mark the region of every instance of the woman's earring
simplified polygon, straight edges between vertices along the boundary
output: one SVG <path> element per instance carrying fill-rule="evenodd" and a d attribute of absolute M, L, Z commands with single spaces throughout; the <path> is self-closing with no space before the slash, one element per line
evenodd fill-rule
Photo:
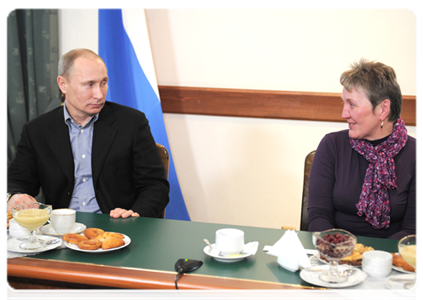
<path fill-rule="evenodd" d="M 381 130 L 383 127 L 384 121 L 382 121 L 380 126 Z"/>

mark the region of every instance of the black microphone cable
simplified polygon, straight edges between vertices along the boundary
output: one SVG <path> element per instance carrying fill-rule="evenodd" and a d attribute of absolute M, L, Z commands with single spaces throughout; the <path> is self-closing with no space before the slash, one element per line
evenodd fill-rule
<path fill-rule="evenodd" d="M 175 281 L 174 279 L 175 283 L 175 288 L 178 289 L 177 281 L 180 275 L 183 274 L 183 269 L 182 267 L 177 270 L 177 275 L 175 277 Z"/>
<path fill-rule="evenodd" d="M 177 281 L 181 274 L 192 272 L 202 266 L 203 262 L 202 261 L 190 259 L 182 258 L 177 261 L 175 265 L 175 272 L 176 270 L 177 274 L 175 277 L 175 288 L 178 289 Z"/>

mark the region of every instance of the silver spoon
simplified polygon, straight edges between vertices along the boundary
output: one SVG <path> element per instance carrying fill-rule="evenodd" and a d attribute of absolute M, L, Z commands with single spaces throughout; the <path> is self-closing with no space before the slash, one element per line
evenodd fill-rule
<path fill-rule="evenodd" d="M 220 256 L 220 251 L 211 245 L 211 243 L 206 239 L 204 239 L 204 241 L 210 248 L 211 249 L 210 254 L 214 256 Z"/>
<path fill-rule="evenodd" d="M 356 269 L 352 269 L 351 267 L 351 269 L 347 269 L 343 271 L 340 271 L 339 274 L 341 276 L 350 276 L 356 272 Z M 314 272 L 322 272 L 327 271 L 327 269 L 321 268 L 309 268 L 306 270 Z"/>
<path fill-rule="evenodd" d="M 61 241 L 61 239 L 51 239 L 53 240 L 49 240 L 45 242 L 45 245 L 48 245 L 55 244 Z M 25 241 L 29 239 L 27 238 L 18 237 L 17 240 L 21 241 Z"/>
<path fill-rule="evenodd" d="M 340 273 L 341 276 L 349 276 L 355 273 L 356 271 L 356 269 L 348 269 L 346 270 L 345 270 L 341 272 Z"/>

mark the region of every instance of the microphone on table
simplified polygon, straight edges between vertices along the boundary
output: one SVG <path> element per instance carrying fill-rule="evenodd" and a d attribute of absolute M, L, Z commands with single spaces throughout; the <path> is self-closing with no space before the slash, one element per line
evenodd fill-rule
<path fill-rule="evenodd" d="M 197 269 L 203 265 L 203 262 L 198 260 L 187 259 L 181 258 L 176 262 L 175 267 L 175 271 L 178 273 L 175 278 L 175 288 L 178 289 L 177 282 L 178 279 L 181 274 L 188 273 L 193 271 Z"/>

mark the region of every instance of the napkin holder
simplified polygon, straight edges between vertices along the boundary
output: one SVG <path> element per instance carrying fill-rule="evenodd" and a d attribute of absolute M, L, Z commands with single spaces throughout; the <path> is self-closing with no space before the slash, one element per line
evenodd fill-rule
<path fill-rule="evenodd" d="M 302 268 L 307 268 L 311 266 L 310 260 L 309 260 L 305 250 L 295 231 L 293 230 L 287 230 L 284 234 L 270 249 L 268 252 L 269 255 L 276 256 L 278 264 L 282 267 L 292 272 L 294 272 Z"/>

